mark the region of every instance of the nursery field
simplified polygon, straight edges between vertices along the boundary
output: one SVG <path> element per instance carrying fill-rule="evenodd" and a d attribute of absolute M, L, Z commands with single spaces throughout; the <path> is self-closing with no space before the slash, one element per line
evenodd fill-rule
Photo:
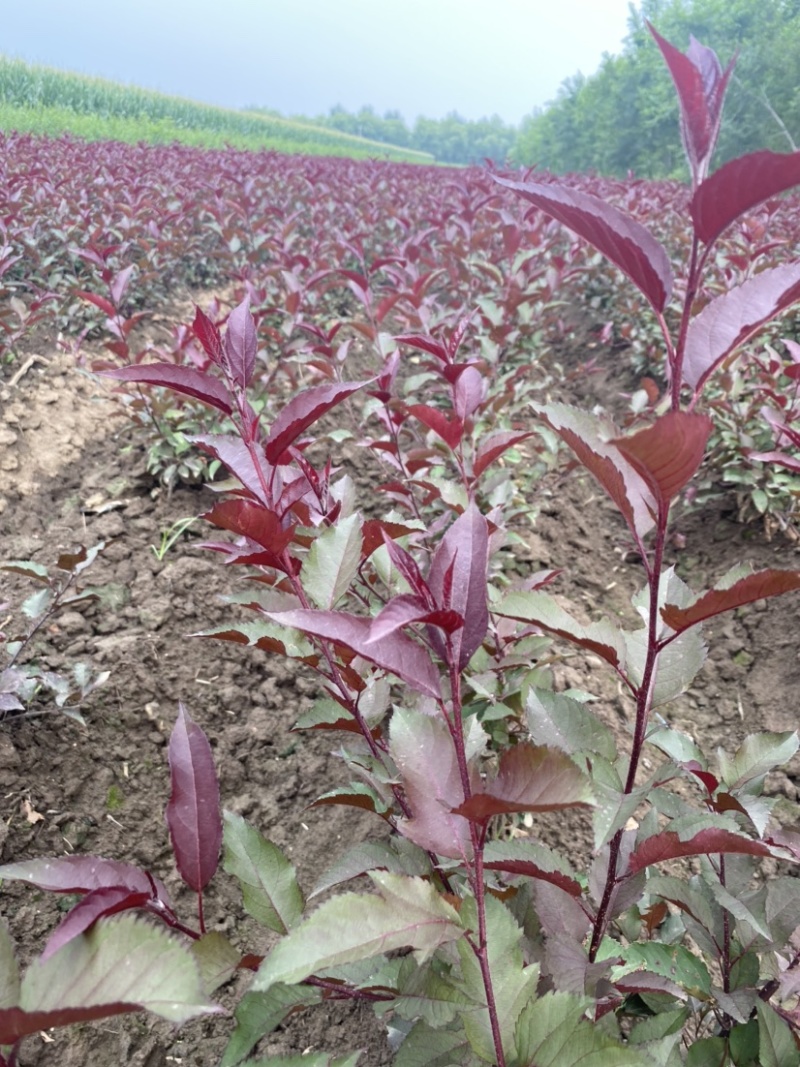
<path fill-rule="evenodd" d="M 211 740 L 224 808 L 244 817 L 286 853 L 306 894 L 340 855 L 359 841 L 383 840 L 387 823 L 361 802 L 312 804 L 321 793 L 346 786 L 352 767 L 338 756 L 343 736 L 330 728 L 292 731 L 299 718 L 330 727 L 318 713 L 321 684 L 311 665 L 280 655 L 275 639 L 249 640 L 244 622 L 254 586 L 200 543 L 214 538 L 201 515 L 217 507 L 225 453 L 189 446 L 188 436 L 231 431 L 231 408 L 203 406 L 200 379 L 214 363 L 193 322 L 196 304 L 219 325 L 248 298 L 255 325 L 255 360 L 248 373 L 250 402 L 268 428 L 308 389 L 340 390 L 310 430 L 297 463 L 323 471 L 330 517 L 355 506 L 389 538 L 442 526 L 468 484 L 499 531 L 490 568 L 495 584 L 524 586 L 551 569 L 554 598 L 587 623 L 636 619 L 631 599 L 644 582 L 643 565 L 623 516 L 530 404 L 577 405 L 631 434 L 663 411 L 669 383 L 654 304 L 587 243 L 483 170 L 457 170 L 393 163 L 80 141 L 0 134 L 0 557 L 51 568 L 61 554 L 103 546 L 78 580 L 92 596 L 52 611 L 15 664 L 38 672 L 35 693 L 13 676 L 0 643 L 1 862 L 48 856 L 96 855 L 141 866 L 163 880 L 178 911 L 191 916 L 195 896 L 176 873 L 163 812 L 171 791 L 166 749 L 181 700 Z M 800 473 L 788 430 L 800 427 L 797 320 L 787 299 L 784 317 L 721 363 L 696 409 L 712 418 L 708 452 L 690 492 L 677 494 L 663 561 L 694 589 L 704 589 L 743 561 L 763 570 L 800 568 Z M 709 657 L 697 676 L 660 713 L 706 752 L 732 751 L 754 730 L 789 731 L 796 727 L 800 603 L 796 594 L 753 600 L 705 623 Z M 233 1027 L 230 1015 L 209 1015 L 177 1029 L 148 1015 L 125 1015 L 31 1035 L 22 1043 L 18 1067 L 122 1063 L 144 1067 L 219 1063 Z M 698 307 L 798 255 L 800 201 L 773 198 L 745 213 L 719 241 L 695 300 Z M 362 1067 L 392 1062 L 385 1021 L 377 1019 L 369 998 L 340 1000 L 328 990 L 322 1004 L 290 1014 L 257 1048 L 260 1056 L 363 1050 Z M 587 695 L 622 750 L 629 746 L 636 708 L 630 694 L 595 649 L 567 644 L 556 627 L 534 657 L 537 685 Z M 687 189 L 679 184 L 575 178 L 569 184 L 629 213 L 660 239 L 677 273 L 688 252 Z M 36 956 L 63 915 L 64 899 L 16 882 L 3 882 L 0 906 L 23 966 Z M 247 915 L 234 880 L 217 877 L 205 894 L 205 921 L 244 954 L 265 955 L 276 938 Z M 582 873 L 592 852 L 591 818 L 580 806 L 507 823 L 503 831 L 558 847 Z M 43 583 L 35 570 L 19 567 L 0 578 L 0 628 L 8 644 L 29 631 L 42 604 L 19 607 Z M 769 775 L 765 789 L 785 823 L 796 823 L 797 765 Z M 182 395 L 160 387 L 143 367 L 154 361 L 198 376 Z M 505 744 L 502 693 L 479 707 L 493 739 Z M 246 968 L 214 994 L 231 1011 L 250 979 Z M 109 677 L 100 685 L 60 684 L 78 662 Z M 433 400 L 437 361 L 449 368 L 453 408 Z M 470 432 L 480 441 L 468 468 L 462 446 Z M 300 532 L 325 525 L 307 508 Z M 137 367 L 122 381 L 98 372 Z M 215 629 L 225 640 L 188 636 Z M 345 396 L 343 382 L 365 385 Z"/>

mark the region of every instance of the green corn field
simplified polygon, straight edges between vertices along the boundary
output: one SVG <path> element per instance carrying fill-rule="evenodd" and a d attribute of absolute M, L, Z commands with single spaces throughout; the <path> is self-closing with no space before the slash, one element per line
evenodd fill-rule
<path fill-rule="evenodd" d="M 421 163 L 433 162 L 430 155 L 279 117 L 206 105 L 153 91 L 37 65 L 0 55 L 0 129 L 56 136 L 67 133 L 89 140 L 111 139 L 127 142 L 170 143 L 176 141 L 202 147 L 221 148 L 227 145 L 247 149 L 273 149 L 277 151 L 362 158 L 377 157 Z"/>

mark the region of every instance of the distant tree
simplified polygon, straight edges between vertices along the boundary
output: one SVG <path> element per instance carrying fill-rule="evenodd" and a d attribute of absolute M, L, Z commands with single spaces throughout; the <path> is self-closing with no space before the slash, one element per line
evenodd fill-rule
<path fill-rule="evenodd" d="M 724 62 L 737 51 L 739 59 L 730 89 L 716 163 L 762 147 L 787 151 L 800 141 L 800 0 L 642 0 L 637 9 L 631 5 L 627 36 L 620 56 L 605 55 L 597 72 L 589 78 L 578 75 L 564 82 L 554 102 L 526 117 L 511 153 L 515 163 L 537 164 L 553 171 L 588 170 L 621 175 L 630 169 L 643 176 L 685 176 L 683 160 L 674 150 L 677 112 L 669 76 L 646 26 L 646 19 L 679 48 L 688 47 L 690 35 L 714 48 Z"/>

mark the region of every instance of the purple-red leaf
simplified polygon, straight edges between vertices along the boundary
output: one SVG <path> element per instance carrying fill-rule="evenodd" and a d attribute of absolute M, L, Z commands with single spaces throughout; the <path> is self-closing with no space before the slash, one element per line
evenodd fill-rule
<path fill-rule="evenodd" d="M 696 855 L 708 855 L 722 853 L 733 853 L 766 856 L 772 855 L 771 849 L 763 843 L 721 828 L 706 828 L 687 840 L 682 840 L 677 832 L 668 830 L 653 835 L 640 844 L 631 856 L 628 873 L 632 875 L 652 864 L 681 857 Z"/>
<path fill-rule="evenodd" d="M 470 418 L 483 400 L 486 390 L 486 383 L 476 366 L 468 366 L 459 374 L 454 387 L 454 405 L 457 416 L 463 422 Z"/>
<path fill-rule="evenodd" d="M 318 386 L 307 389 L 295 396 L 284 408 L 271 427 L 265 446 L 266 457 L 272 463 L 277 463 L 287 448 L 296 441 L 301 434 L 341 401 L 369 383 L 368 381 L 358 381 Z"/>
<path fill-rule="evenodd" d="M 403 633 L 395 633 L 375 641 L 370 640 L 371 620 L 343 612 L 297 609 L 283 612 L 265 612 L 267 616 L 279 624 L 297 629 L 305 633 L 341 644 L 381 668 L 389 671 L 419 691 L 433 697 L 440 696 L 439 676 L 425 649 Z"/>
<path fill-rule="evenodd" d="M 116 310 L 112 303 L 102 296 L 88 291 L 81 290 L 77 290 L 75 295 L 89 302 L 97 307 L 105 313 L 108 317 L 113 319 L 116 315 Z"/>
<path fill-rule="evenodd" d="M 690 208 L 696 234 L 705 244 L 710 244 L 732 223 L 744 213 L 762 202 L 787 190 L 800 183 L 800 152 L 785 154 L 764 150 L 736 158 L 726 163 L 698 186 L 694 193 Z"/>
<path fill-rule="evenodd" d="M 515 182 L 495 176 L 494 180 L 518 193 L 593 245 L 630 278 L 660 314 L 671 296 L 673 281 L 673 275 L 666 251 L 647 229 L 627 215 L 599 198 L 564 186 Z"/>
<path fill-rule="evenodd" d="M 228 499 L 216 505 L 201 517 L 217 526 L 255 541 L 277 557 L 292 540 L 295 526 L 284 528 L 278 516 L 273 512 L 252 502 L 239 499 Z"/>
<path fill-rule="evenodd" d="M 118 273 L 112 281 L 110 285 L 110 291 L 114 305 L 119 306 L 127 289 L 134 269 L 134 265 L 129 265 Z"/>
<path fill-rule="evenodd" d="M 165 812 L 179 873 L 189 887 L 198 893 L 207 885 L 217 869 L 222 839 L 222 820 L 220 810 L 219 786 L 211 747 L 204 732 L 190 717 L 181 702 L 178 715 L 170 740 L 168 752 L 171 776 L 171 794 Z"/>
<path fill-rule="evenodd" d="M 453 450 L 462 439 L 464 428 L 463 422 L 457 417 L 449 418 L 441 410 L 421 404 L 410 405 L 407 412 L 416 418 L 428 428 L 434 432 Z"/>
<path fill-rule="evenodd" d="M 233 378 L 242 389 L 246 388 L 250 381 L 254 370 L 257 351 L 257 340 L 254 320 L 250 312 L 249 298 L 246 297 L 231 313 L 227 322 L 224 351 L 228 367 Z"/>
<path fill-rule="evenodd" d="M 543 407 L 532 405 L 534 409 L 559 435 L 574 452 L 582 464 L 598 481 L 617 506 L 635 536 L 641 539 L 652 529 L 658 506 L 651 487 L 615 442 L 617 431 L 611 424 L 587 413 L 563 404 L 552 404 Z"/>
<path fill-rule="evenodd" d="M 715 298 L 690 322 L 687 333 L 683 366 L 683 381 L 697 392 L 719 363 L 779 313 L 800 299 L 800 263 L 795 262 L 766 270 L 747 280 L 737 287 Z"/>
<path fill-rule="evenodd" d="M 614 442 L 650 485 L 665 507 L 691 479 L 702 461 L 707 441 L 713 425 L 711 418 L 704 415 L 678 411 L 665 413 L 652 425 L 629 436 L 617 438 Z"/>
<path fill-rule="evenodd" d="M 223 346 L 219 329 L 200 308 L 196 306 L 195 317 L 192 327 L 194 333 L 212 362 L 218 366 L 222 366 L 223 360 Z"/>
<path fill-rule="evenodd" d="M 458 670 L 463 670 L 485 637 L 489 622 L 487 599 L 488 523 L 473 502 L 449 528 L 436 549 L 428 578 L 428 584 L 438 609 L 455 611 L 464 621 L 463 628 L 453 631 L 446 642 L 438 630 L 429 630 L 431 638 L 441 657 L 446 659 L 449 646 Z"/>
<path fill-rule="evenodd" d="M 14 862 L 0 867 L 0 879 L 22 880 L 47 891 L 72 894 L 89 893 L 100 888 L 123 887 L 133 893 L 145 893 L 171 907 L 170 898 L 162 882 L 142 869 L 129 864 L 93 856 L 70 856 Z"/>
<path fill-rule="evenodd" d="M 768 569 L 747 575 L 727 588 L 710 590 L 701 596 L 690 606 L 681 608 L 673 604 L 666 604 L 661 610 L 663 621 L 673 630 L 680 632 L 710 617 L 755 601 L 769 598 L 788 592 L 800 589 L 800 571 Z"/>
<path fill-rule="evenodd" d="M 269 487 L 272 475 L 272 470 L 263 458 L 263 450 L 258 446 L 253 446 L 252 450 L 237 436 L 231 435 L 216 434 L 186 436 L 188 440 L 219 460 L 233 476 L 237 478 L 246 489 L 266 505 L 270 497 Z"/>
<path fill-rule="evenodd" d="M 450 361 L 448 353 L 444 346 L 430 338 L 423 335 L 400 335 L 395 338 L 396 342 L 409 345 L 410 346 L 429 353 L 439 359 L 442 363 L 446 364 Z"/>
<path fill-rule="evenodd" d="M 390 753 L 400 773 L 411 817 L 400 822 L 399 831 L 422 848 L 456 859 L 469 859 L 473 852 L 469 822 L 453 810 L 464 801 L 464 790 L 455 747 L 443 718 L 424 715 L 401 706 L 393 713 L 391 725 Z M 477 768 L 470 768 L 470 783 L 476 788 L 479 781 Z"/>
<path fill-rule="evenodd" d="M 523 742 L 501 753 L 499 771 L 496 778 L 487 785 L 484 792 L 476 793 L 452 811 L 473 821 L 482 822 L 495 815 L 524 811 L 535 812 L 559 810 L 570 807 L 591 807 L 594 803 L 587 778 L 567 754 L 559 750 Z"/>
<path fill-rule="evenodd" d="M 478 478 L 489 465 L 506 451 L 527 438 L 533 436 L 533 431 L 522 432 L 514 431 L 499 431 L 488 436 L 482 440 L 478 446 L 473 466 L 474 477 Z"/>
<path fill-rule="evenodd" d="M 735 63 L 733 59 L 724 72 L 715 53 L 691 37 L 689 50 L 684 54 L 659 34 L 648 21 L 648 27 L 657 44 L 668 67 L 677 91 L 680 105 L 682 139 L 695 187 L 705 176 L 718 136 L 725 91 Z"/>
<path fill-rule="evenodd" d="M 218 409 L 228 415 L 232 414 L 232 400 L 223 383 L 214 377 L 184 366 L 154 363 L 135 365 L 101 371 L 101 375 L 119 380 L 169 388 L 182 394 L 190 396 Z"/>
<path fill-rule="evenodd" d="M 122 911 L 144 907 L 153 897 L 151 892 L 132 892 L 129 888 L 122 886 L 110 886 L 92 890 L 76 905 L 70 911 L 49 937 L 41 956 L 43 962 L 73 938 L 85 932 L 99 919 Z"/>
<path fill-rule="evenodd" d="M 800 473 L 800 458 L 794 457 L 786 453 L 776 452 L 771 452 L 759 453 L 751 452 L 748 459 L 781 465 L 794 472 Z"/>

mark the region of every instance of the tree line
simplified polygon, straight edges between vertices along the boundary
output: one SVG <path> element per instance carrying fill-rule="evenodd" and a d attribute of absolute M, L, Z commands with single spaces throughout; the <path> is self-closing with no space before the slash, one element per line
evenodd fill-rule
<path fill-rule="evenodd" d="M 724 66 L 735 53 L 738 57 L 728 96 L 715 164 L 761 148 L 791 152 L 800 141 L 800 0 L 642 0 L 637 10 L 631 5 L 627 36 L 620 56 L 605 55 L 597 72 L 589 78 L 579 74 L 563 82 L 555 101 L 525 119 L 511 153 L 512 161 L 560 173 L 574 171 L 623 176 L 630 171 L 641 177 L 686 177 L 683 156 L 675 140 L 677 109 L 671 79 L 645 23 L 648 19 L 664 37 L 685 51 L 691 36 L 715 50 Z"/>

